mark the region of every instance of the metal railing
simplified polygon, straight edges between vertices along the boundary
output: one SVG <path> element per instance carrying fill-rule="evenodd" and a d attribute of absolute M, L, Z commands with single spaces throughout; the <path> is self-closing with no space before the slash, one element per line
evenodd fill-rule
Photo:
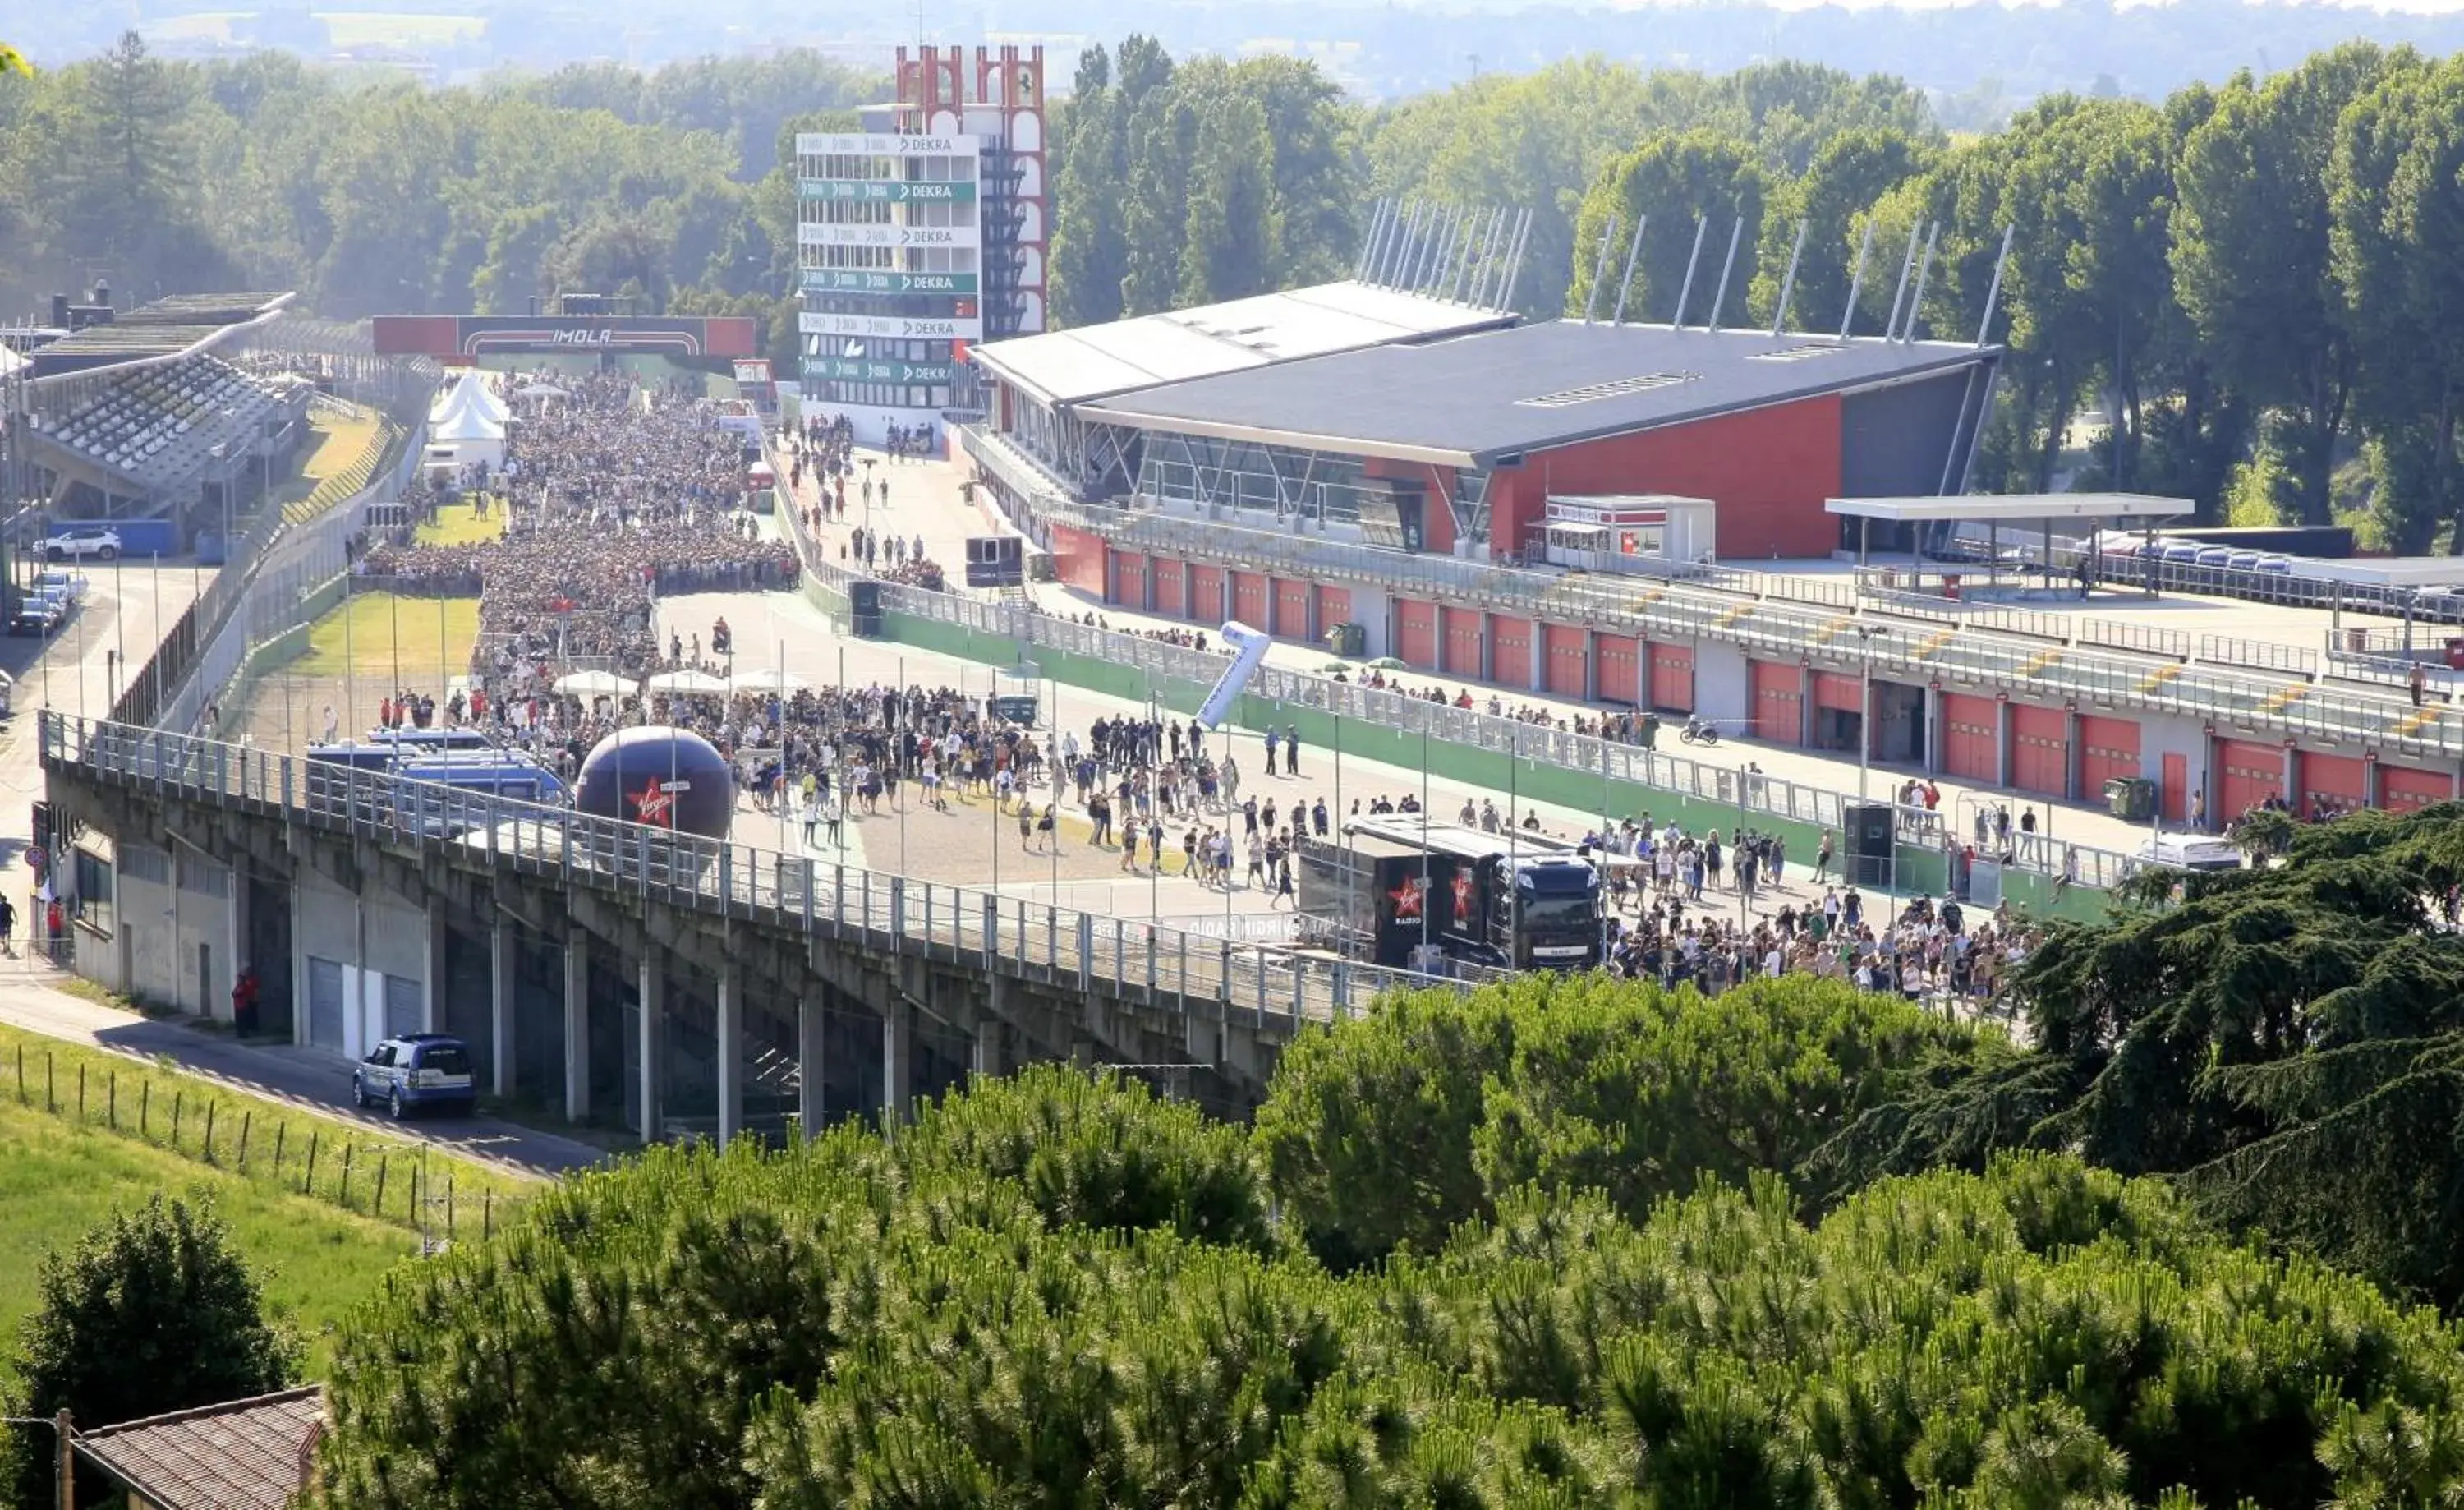
<path fill-rule="evenodd" d="M 2240 724 L 2336 742 L 2359 742 L 2413 758 L 2464 758 L 2464 726 L 2414 719 L 2403 700 L 2320 690 L 2285 699 L 2280 681 L 2205 667 L 2153 668 L 2072 643 L 2056 647 L 1999 639 L 1992 631 L 1961 633 L 1919 658 L 1903 652 L 1903 635 L 1860 637 L 1835 633 L 1838 612 L 1779 597 L 1750 597 L 1705 578 L 1684 581 L 1555 575 L 1327 539 L 1306 529 L 1287 535 L 1160 512 L 1069 503 L 1054 509 L 1052 518 L 1133 548 L 1255 564 L 1259 570 L 1286 569 L 1320 580 L 1353 580 L 1406 596 L 1423 590 L 1491 611 L 1656 638 L 1711 637 L 1791 658 L 1824 658 L 1854 670 L 1868 661 L 1877 673 L 1941 675 L 2177 716 L 2222 717 Z M 2269 600 L 2323 607 L 2339 601 L 2328 584 L 2258 572 L 2234 573 L 2157 564 L 2160 585 L 2211 592 L 2223 578 Z M 2152 630 L 2145 639 L 2145 653 L 2179 657 L 2178 640 Z M 2143 581 L 2143 570 L 2108 581 Z"/>
<path fill-rule="evenodd" d="M 1771 817 L 1837 830 L 1844 826 L 1844 807 L 1859 800 L 1843 792 L 1640 747 L 1269 665 L 1261 667 L 1250 683 L 1249 696 L 1334 715 L 1453 745 L 1509 755 L 1521 763 L 1599 779 L 1605 807 L 1611 783 L 1627 783 L 1677 797 L 1734 808 L 1742 824 Z M 1226 660 L 1222 655 L 985 601 L 884 584 L 881 588 L 884 611 L 908 614 L 1032 645 L 1077 654 L 1204 688 L 1219 678 Z M 2129 856 L 2086 846 L 2023 849 L 2016 868 L 2051 877 L 2061 875 L 2066 852 L 2074 852 L 2075 881 L 2096 887 L 2137 864 Z M 1947 837 L 1944 813 L 1918 806 L 1893 803 L 1899 843 L 1929 850 L 1940 849 Z M 843 590 L 851 574 L 825 566 L 825 580 Z"/>
<path fill-rule="evenodd" d="M 2198 641 L 2198 660 L 2277 671 L 2314 680 L 2320 673 L 2320 655 L 2309 650 L 2278 643 L 2233 636 L 2201 634 Z"/>
<path fill-rule="evenodd" d="M 1260 1027 L 1347 1017 L 1388 989 L 1461 986 L 1461 982 L 1284 950 L 976 889 L 924 882 L 750 844 L 715 839 L 164 731 L 45 713 L 39 715 L 40 752 L 47 768 L 76 767 L 186 797 L 257 805 L 377 841 L 485 858 L 488 865 L 554 878 L 561 883 L 858 942 L 894 953 L 944 948 L 977 967 L 1090 989 L 1099 982 L 1182 1011 L 1244 1012 Z"/>

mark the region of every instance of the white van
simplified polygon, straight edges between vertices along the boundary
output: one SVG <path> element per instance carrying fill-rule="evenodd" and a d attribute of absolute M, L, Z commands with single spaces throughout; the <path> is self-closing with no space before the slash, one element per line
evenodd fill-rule
<path fill-rule="evenodd" d="M 2241 851 L 2223 839 L 2193 835 L 2162 835 L 2140 847 L 2136 857 L 2143 862 L 2188 870 L 2228 870 L 2244 868 L 2245 861 Z"/>

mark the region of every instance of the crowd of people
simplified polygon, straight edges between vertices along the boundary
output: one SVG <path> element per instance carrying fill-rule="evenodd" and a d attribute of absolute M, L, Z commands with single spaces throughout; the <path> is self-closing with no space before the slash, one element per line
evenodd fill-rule
<path fill-rule="evenodd" d="M 643 676 L 659 664 L 651 610 L 656 595 L 682 591 L 793 588 L 798 576 L 793 547 L 764 538 L 743 503 L 747 483 L 746 439 L 721 424 L 715 405 L 674 392 L 648 393 L 622 371 L 564 378 L 558 396 L 515 399 L 504 464 L 481 482 L 483 507 L 502 507 L 506 522 L 500 538 L 471 544 L 420 544 L 410 526 L 360 554 L 352 568 L 360 578 L 417 593 L 475 589 L 481 604 L 474 679 L 508 711 L 533 704 L 541 684 L 573 663 L 599 665 L 627 676 Z"/>

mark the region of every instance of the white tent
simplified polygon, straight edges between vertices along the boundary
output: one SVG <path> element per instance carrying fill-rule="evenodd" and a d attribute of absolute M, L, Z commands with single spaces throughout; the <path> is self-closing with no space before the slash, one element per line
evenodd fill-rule
<path fill-rule="evenodd" d="M 471 406 L 459 406 L 439 416 L 431 416 L 429 444 L 431 461 L 438 459 L 436 453 L 450 449 L 452 465 L 458 466 L 483 461 L 493 469 L 504 465 L 505 427 L 501 421 L 491 418 Z"/>
<path fill-rule="evenodd" d="M 674 696 L 723 696 L 730 690 L 726 679 L 698 670 L 687 669 L 654 675 L 648 679 L 647 686 L 651 693 Z"/>
<path fill-rule="evenodd" d="M 510 410 L 494 392 L 480 372 L 476 368 L 464 370 L 452 389 L 437 400 L 430 408 L 431 424 L 440 421 L 455 411 L 466 408 L 473 410 L 490 419 L 500 422 L 509 416 Z"/>

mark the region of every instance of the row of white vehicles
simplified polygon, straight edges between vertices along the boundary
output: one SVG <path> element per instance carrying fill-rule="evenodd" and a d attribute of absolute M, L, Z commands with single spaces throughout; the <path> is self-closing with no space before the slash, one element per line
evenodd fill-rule
<path fill-rule="evenodd" d="M 47 636 L 56 633 L 81 606 L 89 588 L 88 577 L 57 566 L 42 571 L 24 590 L 10 627 L 11 633 Z"/>

